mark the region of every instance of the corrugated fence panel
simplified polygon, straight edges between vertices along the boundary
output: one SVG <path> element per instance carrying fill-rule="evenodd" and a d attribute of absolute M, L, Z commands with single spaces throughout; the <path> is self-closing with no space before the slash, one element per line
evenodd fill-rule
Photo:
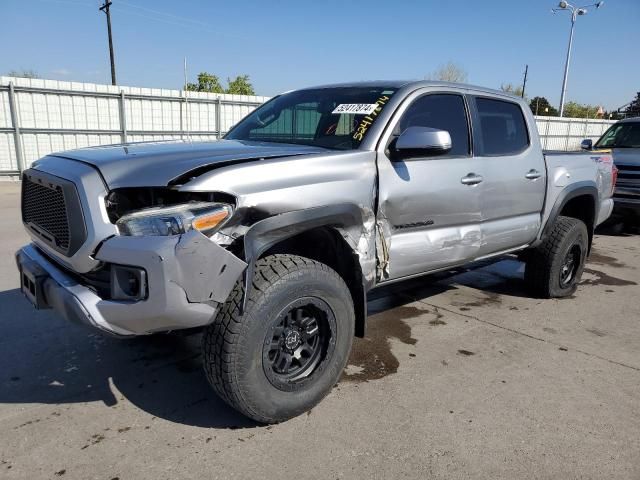
<path fill-rule="evenodd" d="M 15 143 L 15 127 L 12 121 L 9 94 L 9 84 L 13 84 L 15 108 L 19 127 L 22 165 L 26 168 L 36 159 L 53 152 L 95 145 L 140 141 L 154 141 L 187 138 L 194 140 L 216 140 L 234 124 L 269 97 L 242 96 L 196 92 L 185 92 L 178 90 L 106 85 L 38 79 L 0 77 L 0 174 L 14 174 L 18 169 L 18 153 Z"/>
<path fill-rule="evenodd" d="M 35 160 L 49 153 L 96 145 L 120 143 L 124 140 L 131 142 L 171 140 L 185 138 L 193 140 L 216 140 L 258 105 L 267 101 L 270 97 L 220 94 L 163 89 L 108 85 L 50 80 L 0 77 L 0 174 L 16 174 L 19 164 L 15 140 L 15 128 L 11 115 L 9 84 L 13 85 L 15 93 L 14 97 L 19 127 L 22 164 L 26 168 Z M 584 138 L 597 139 L 614 122 L 601 120 L 570 119 L 553 117 L 535 117 L 544 149 L 570 150 L 579 148 L 580 141 Z"/>
<path fill-rule="evenodd" d="M 0 133 L 0 171 L 16 171 L 18 168 L 16 161 L 16 154 L 15 150 L 14 137 L 13 133 Z"/>
<path fill-rule="evenodd" d="M 104 145 L 120 143 L 121 139 L 120 134 L 94 134 L 72 133 L 59 134 L 51 133 L 23 133 L 22 138 L 23 152 L 25 160 L 25 165 L 29 165 L 34 161 L 48 154 L 56 152 L 98 145 Z"/>
<path fill-rule="evenodd" d="M 14 171 L 17 169 L 14 139 L 14 135 L 10 130 L 12 126 L 11 116 L 9 102 L 9 96 L 8 92 L 2 91 L 0 94 L 0 129 L 7 129 L 0 133 L 0 171 Z"/>
<path fill-rule="evenodd" d="M 611 125 L 616 121 L 596 119 L 581 119 L 537 116 L 536 121 L 543 148 L 550 150 L 576 150 L 580 148 L 580 144 L 583 139 L 587 138 L 591 139 L 595 142 L 606 130 Z"/>
<path fill-rule="evenodd" d="M 2 91 L 0 94 L 0 128 L 11 128 L 12 126 L 10 110 L 9 101 L 9 96 L 8 92 Z"/>

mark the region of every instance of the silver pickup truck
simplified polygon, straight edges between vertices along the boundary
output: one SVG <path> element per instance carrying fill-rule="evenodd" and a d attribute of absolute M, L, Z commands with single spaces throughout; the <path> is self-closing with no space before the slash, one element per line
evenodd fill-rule
<path fill-rule="evenodd" d="M 349 356 L 353 337 L 366 334 L 367 293 L 378 286 L 514 252 L 526 261 L 525 278 L 535 296 L 564 297 L 575 292 L 596 225 L 607 219 L 612 209 L 612 157 L 607 153 L 543 153 L 531 111 L 521 99 L 494 90 L 437 82 L 371 82 L 309 88 L 279 95 L 245 117 L 220 142 L 156 142 L 95 147 L 49 155 L 35 162 L 22 176 L 22 218 L 32 242 L 16 253 L 23 292 L 37 308 L 50 308 L 67 318 L 122 337 L 204 326 L 202 345 L 205 374 L 216 392 L 235 409 L 260 422 L 278 422 L 300 414 L 316 405 L 338 381 Z"/>

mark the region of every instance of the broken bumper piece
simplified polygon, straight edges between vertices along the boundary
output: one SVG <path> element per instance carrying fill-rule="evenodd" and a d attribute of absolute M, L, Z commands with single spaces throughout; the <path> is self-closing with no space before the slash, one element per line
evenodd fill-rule
<path fill-rule="evenodd" d="M 40 251 L 34 244 L 29 244 L 17 252 L 16 257 L 25 295 L 40 308 L 51 308 L 66 319 L 95 327 L 105 332 L 119 336 L 130 336 L 204 326 L 212 321 L 220 303 L 225 301 L 246 267 L 244 262 L 197 231 L 191 231 L 180 236 L 164 237 L 112 237 L 104 242 L 95 256 L 99 261 L 145 270 L 147 292 L 144 299 L 136 301 L 118 300 L 101 298 L 95 290 L 68 273 Z M 33 295 L 28 291 L 31 284 Z"/>

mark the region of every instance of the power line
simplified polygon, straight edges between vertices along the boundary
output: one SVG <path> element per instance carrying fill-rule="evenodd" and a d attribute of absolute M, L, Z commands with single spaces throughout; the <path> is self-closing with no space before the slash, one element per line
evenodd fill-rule
<path fill-rule="evenodd" d="M 127 7 L 136 9 L 163 16 L 168 17 L 184 22 L 202 26 L 208 29 L 210 28 L 209 24 L 196 20 L 156 10 L 132 4 L 125 1 L 121 1 L 120 3 L 127 6 Z"/>
<path fill-rule="evenodd" d="M 173 19 L 161 17 L 138 11 L 133 10 L 123 9 L 128 15 L 132 15 L 151 20 L 190 29 L 199 29 L 207 31 L 213 33 L 217 33 L 216 31 L 209 27 L 202 25 L 173 20 Z"/>
<path fill-rule="evenodd" d="M 219 36 L 236 39 L 248 39 L 248 37 L 239 35 L 235 35 L 221 32 L 213 28 L 207 23 L 184 17 L 132 4 L 120 0 L 119 4 L 128 14 L 137 16 L 164 23 L 191 29 L 197 29 L 213 33 Z"/>

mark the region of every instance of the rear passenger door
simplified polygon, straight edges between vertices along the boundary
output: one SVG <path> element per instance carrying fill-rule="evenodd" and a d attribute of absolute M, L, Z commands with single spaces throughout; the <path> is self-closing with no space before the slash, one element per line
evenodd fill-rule
<path fill-rule="evenodd" d="M 539 230 L 546 186 L 546 170 L 533 116 L 526 114 L 517 102 L 493 97 L 471 96 L 470 103 L 473 112 L 474 144 L 476 159 L 481 164 L 484 178 L 483 187 L 480 196 L 480 205 L 482 217 L 482 242 L 478 256 L 484 256 L 522 246 L 534 240 Z"/>

